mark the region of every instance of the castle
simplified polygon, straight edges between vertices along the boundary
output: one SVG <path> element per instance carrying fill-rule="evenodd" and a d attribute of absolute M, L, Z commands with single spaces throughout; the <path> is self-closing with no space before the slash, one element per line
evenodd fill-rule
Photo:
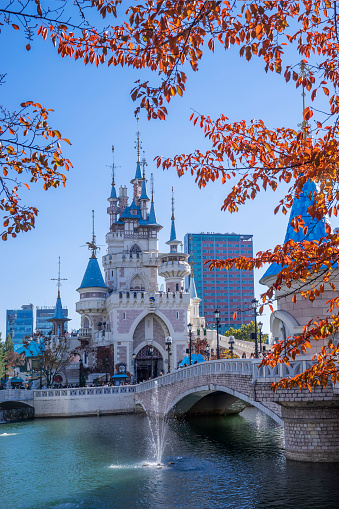
<path fill-rule="evenodd" d="M 177 239 L 175 223 L 173 191 L 172 196 L 172 214 L 167 253 L 160 253 L 158 247 L 159 232 L 163 228 L 157 221 L 152 189 L 151 200 L 148 195 L 145 173 L 145 161 L 140 162 L 140 146 L 138 133 L 137 146 L 137 161 L 135 175 L 131 181 L 133 198 L 128 198 L 126 186 L 121 186 L 117 196 L 113 164 L 113 174 L 111 190 L 108 200 L 109 231 L 106 236 L 107 252 L 102 258 L 104 279 L 96 255 L 97 249 L 93 228 L 93 240 L 88 245 L 92 252 L 81 285 L 77 290 L 80 296 L 75 309 L 81 316 L 81 325 L 78 338 L 81 344 L 82 362 L 92 370 L 113 372 L 112 366 L 117 371 L 133 373 L 140 381 L 177 367 L 186 354 L 188 338 L 188 323 L 192 324 L 194 333 L 205 326 L 204 318 L 199 316 L 199 299 L 196 292 L 194 278 L 190 277 L 190 288 L 186 290 L 184 286 L 185 277 L 190 274 L 189 255 L 179 251 L 181 241 Z M 158 275 L 165 279 L 166 291 L 158 291 Z"/>

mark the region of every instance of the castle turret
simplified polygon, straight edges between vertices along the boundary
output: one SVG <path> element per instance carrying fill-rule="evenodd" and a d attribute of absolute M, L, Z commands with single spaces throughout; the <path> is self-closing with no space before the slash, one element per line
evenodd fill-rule
<path fill-rule="evenodd" d="M 59 259 L 59 268 L 57 282 L 58 280 L 58 291 L 55 310 L 53 318 L 47 319 L 47 321 L 52 323 L 53 326 L 52 333 L 55 336 L 62 337 L 65 333 L 65 323 L 71 319 L 64 317 L 63 311 L 60 294 L 61 279 L 60 274 L 60 256 Z"/>
<path fill-rule="evenodd" d="M 109 214 L 110 218 L 110 226 L 117 221 L 118 217 L 119 210 L 118 203 L 118 198 L 116 193 L 115 184 L 115 175 L 114 154 L 114 146 L 112 146 L 113 161 L 112 168 L 112 180 L 110 197 L 108 199 L 109 203 L 109 207 L 107 209 L 107 213 Z"/>
<path fill-rule="evenodd" d="M 108 293 L 108 289 L 105 284 L 96 256 L 96 252 L 98 248 L 95 241 L 94 226 L 94 211 L 92 211 L 93 215 L 93 229 L 92 242 L 87 242 L 89 248 L 92 252 L 83 278 L 80 286 L 77 290 L 80 295 L 80 300 L 76 304 L 76 311 L 82 315 L 81 320 L 81 327 L 94 330 L 98 329 L 98 323 L 103 321 L 105 314 L 105 303 Z"/>
<path fill-rule="evenodd" d="M 165 243 L 170 246 L 170 253 L 160 255 L 161 263 L 158 270 L 159 275 L 165 278 L 166 284 L 166 291 L 175 292 L 184 290 L 184 278 L 190 274 L 190 268 L 187 260 L 189 255 L 185 253 L 179 253 L 177 250 L 179 244 L 182 242 L 176 238 L 175 220 L 174 211 L 174 202 L 173 187 L 172 189 L 172 206 L 171 227 L 170 240 Z"/>

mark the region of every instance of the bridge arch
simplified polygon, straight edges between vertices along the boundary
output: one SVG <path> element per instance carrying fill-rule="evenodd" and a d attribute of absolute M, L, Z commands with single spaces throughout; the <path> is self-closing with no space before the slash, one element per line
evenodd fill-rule
<path fill-rule="evenodd" d="M 283 420 L 271 410 L 259 402 L 253 400 L 246 395 L 233 389 L 220 385 L 209 384 L 205 386 L 198 386 L 190 389 L 184 392 L 171 401 L 167 403 L 164 411 L 164 415 L 179 414 L 196 415 L 200 413 L 226 414 L 232 414 L 241 412 L 246 406 L 251 405 L 255 407 L 270 417 L 281 426 L 284 426 Z"/>

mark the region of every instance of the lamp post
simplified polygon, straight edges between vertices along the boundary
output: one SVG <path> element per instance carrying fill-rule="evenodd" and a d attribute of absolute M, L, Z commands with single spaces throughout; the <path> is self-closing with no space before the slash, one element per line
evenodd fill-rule
<path fill-rule="evenodd" d="M 206 346 L 205 352 L 207 356 L 208 362 L 210 358 L 210 347 L 208 343 Z"/>
<path fill-rule="evenodd" d="M 263 323 L 260 321 L 259 323 L 258 321 L 259 335 L 260 349 L 260 353 L 262 353 L 262 333 Z"/>
<path fill-rule="evenodd" d="M 137 383 L 138 379 L 137 381 L 137 370 L 136 355 L 134 352 L 132 356 L 133 360 L 133 364 L 134 372 L 135 382 Z"/>
<path fill-rule="evenodd" d="M 39 361 L 40 373 L 40 389 L 42 389 L 42 364 L 41 357 Z"/>
<path fill-rule="evenodd" d="M 193 364 L 192 363 L 192 330 L 193 326 L 190 322 L 187 326 L 188 327 L 189 335 L 189 365 Z"/>
<path fill-rule="evenodd" d="M 108 361 L 109 359 L 107 355 L 105 358 L 105 363 L 106 373 L 105 382 L 107 385 L 108 381 Z"/>
<path fill-rule="evenodd" d="M 217 308 L 214 312 L 215 317 L 216 321 L 217 339 L 217 357 L 218 361 L 220 358 L 220 354 L 219 339 L 219 332 L 220 318 L 219 320 L 220 314 L 220 312 Z"/>
<path fill-rule="evenodd" d="M 230 336 L 228 343 L 229 343 L 230 347 L 230 353 L 232 360 L 233 358 L 233 347 L 235 340 L 234 336 Z"/>
<path fill-rule="evenodd" d="M 79 387 L 82 387 L 82 371 L 83 363 L 81 358 L 80 356 L 79 365 Z"/>
<path fill-rule="evenodd" d="M 154 375 L 153 366 L 153 354 L 154 348 L 152 344 L 151 346 L 150 344 L 149 349 L 151 356 L 151 377 L 152 379 Z"/>
<path fill-rule="evenodd" d="M 167 372 L 170 373 L 170 358 L 171 354 L 172 338 L 171 336 L 167 336 L 165 340 L 165 344 L 167 348 L 166 349 L 168 353 L 168 367 Z"/>
<path fill-rule="evenodd" d="M 258 346 L 257 327 L 257 309 L 258 301 L 255 299 L 253 299 L 252 302 L 252 307 L 254 311 L 255 327 L 255 358 L 257 358 L 259 357 L 258 350 Z"/>

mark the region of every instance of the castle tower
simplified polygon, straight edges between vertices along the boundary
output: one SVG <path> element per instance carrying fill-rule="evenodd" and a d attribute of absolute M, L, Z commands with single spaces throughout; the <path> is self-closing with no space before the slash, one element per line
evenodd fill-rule
<path fill-rule="evenodd" d="M 117 221 L 119 210 L 118 202 L 119 200 L 116 193 L 115 184 L 115 173 L 114 152 L 114 146 L 112 146 L 112 154 L 113 158 L 112 167 L 112 181 L 110 197 L 108 199 L 109 203 L 109 207 L 107 209 L 107 213 L 109 214 L 110 218 L 110 225 L 111 227 L 113 223 Z"/>
<path fill-rule="evenodd" d="M 60 294 L 61 280 L 67 280 L 60 277 L 60 256 L 59 258 L 59 265 L 58 276 L 57 281 L 58 291 L 55 310 L 53 317 L 46 320 L 52 323 L 53 327 L 52 332 L 53 336 L 62 337 L 65 335 L 65 323 L 71 320 L 64 317 L 63 311 Z M 56 280 L 53 277 L 52 280 Z"/>
<path fill-rule="evenodd" d="M 80 286 L 77 290 L 80 296 L 80 300 L 76 304 L 76 311 L 81 314 L 81 329 L 92 329 L 93 332 L 99 330 L 98 323 L 105 321 L 105 301 L 108 294 L 108 290 L 103 279 L 96 255 L 96 251 L 99 249 L 96 245 L 96 241 L 94 231 L 94 211 L 92 211 L 93 225 L 92 242 L 87 242 L 88 247 L 92 252 L 83 278 Z"/>
<path fill-rule="evenodd" d="M 289 288 L 283 286 L 274 293 L 277 299 L 277 310 L 271 314 L 270 323 L 271 334 L 274 342 L 281 340 L 286 340 L 287 337 L 300 334 L 304 326 L 313 318 L 319 317 L 321 319 L 326 317 L 328 306 L 325 302 L 333 297 L 333 291 L 327 282 L 325 285 L 325 291 L 321 294 L 312 302 L 308 299 L 305 299 L 298 295 L 296 304 L 292 302 L 292 290 L 297 291 L 301 283 L 296 282 Z M 304 186 L 300 194 L 299 198 L 295 198 L 292 206 L 284 242 L 288 242 L 290 239 L 297 243 L 304 241 L 314 241 L 326 236 L 325 225 L 328 219 L 324 218 L 320 221 L 313 217 L 307 212 L 313 201 L 313 197 L 316 190 L 316 184 L 312 181 L 307 181 Z M 260 283 L 269 287 L 274 284 L 277 276 L 284 267 L 273 262 L 269 267 L 261 278 Z M 297 233 L 291 225 L 291 221 L 300 215 L 307 227 L 308 227 L 306 236 L 301 228 Z M 335 285 L 339 284 L 339 274 L 337 268 L 332 273 L 331 280 Z M 302 289 L 306 290 L 312 287 L 312 278 L 302 283 Z M 314 354 L 321 348 L 322 344 L 319 340 L 310 353 Z"/>
<path fill-rule="evenodd" d="M 158 270 L 159 275 L 165 278 L 166 284 L 166 292 L 176 292 L 184 290 L 184 278 L 190 274 L 190 268 L 187 260 L 190 255 L 183 253 L 179 253 L 177 250 L 179 244 L 182 242 L 176 238 L 176 234 L 174 210 L 174 200 L 173 187 L 172 189 L 172 207 L 171 226 L 170 239 L 166 243 L 170 248 L 170 252 L 166 254 L 160 255 L 161 263 Z"/>

